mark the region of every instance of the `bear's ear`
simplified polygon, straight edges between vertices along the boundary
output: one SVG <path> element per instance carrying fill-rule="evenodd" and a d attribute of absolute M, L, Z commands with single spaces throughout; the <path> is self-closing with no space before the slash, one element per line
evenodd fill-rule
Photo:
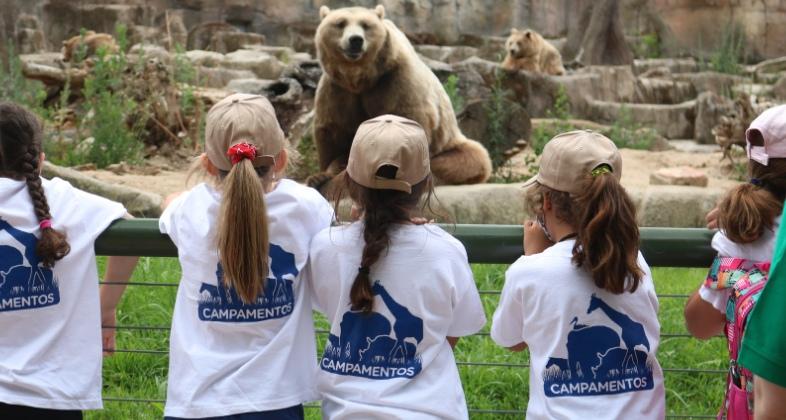
<path fill-rule="evenodd" d="M 319 11 L 320 17 L 320 19 L 324 19 L 330 12 L 330 8 L 327 6 L 322 5 Z"/>
<path fill-rule="evenodd" d="M 530 39 L 531 37 L 531 31 L 527 30 L 529 31 L 526 31 L 526 35 L 525 33 L 526 38 Z"/>
<path fill-rule="evenodd" d="M 384 19 L 385 15 L 385 11 L 384 6 L 380 4 L 381 5 L 377 5 L 375 9 L 374 8 L 376 14 L 377 14 L 380 19 Z"/>
<path fill-rule="evenodd" d="M 511 34 L 518 34 L 519 32 L 517 28 L 512 28 L 511 30 Z"/>

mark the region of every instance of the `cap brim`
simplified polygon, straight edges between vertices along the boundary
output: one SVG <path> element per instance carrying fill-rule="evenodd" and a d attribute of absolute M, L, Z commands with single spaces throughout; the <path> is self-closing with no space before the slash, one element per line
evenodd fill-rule
<path fill-rule="evenodd" d="M 275 164 L 275 157 L 270 155 L 261 155 L 256 157 L 253 161 L 253 167 L 268 166 L 274 166 Z"/>
<path fill-rule="evenodd" d="M 393 179 L 388 179 L 380 177 L 375 177 L 371 182 L 372 185 L 368 187 L 375 189 L 387 189 L 396 190 L 408 193 L 411 193 L 411 185 L 405 181 Z"/>
<path fill-rule="evenodd" d="M 525 182 L 524 183 L 521 187 L 521 189 L 526 190 L 532 187 L 536 184 L 538 183 L 538 175 L 535 175 Z"/>

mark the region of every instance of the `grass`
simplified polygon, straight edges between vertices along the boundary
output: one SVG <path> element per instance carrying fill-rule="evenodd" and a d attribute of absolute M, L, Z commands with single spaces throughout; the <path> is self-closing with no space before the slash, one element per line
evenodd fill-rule
<path fill-rule="evenodd" d="M 706 269 L 685 269 L 655 268 L 653 272 L 661 304 L 660 317 L 662 332 L 658 359 L 665 370 L 667 415 L 714 415 L 722 399 L 725 377 L 722 373 L 707 373 L 668 371 L 668 369 L 698 369 L 723 370 L 726 363 L 725 341 L 719 338 L 704 342 L 680 335 L 687 334 L 681 316 L 686 294 L 692 292 L 706 273 Z M 518 412 L 526 409 L 529 373 L 527 367 L 459 366 L 469 408 L 483 410 L 512 410 L 514 415 L 477 412 L 471 414 L 472 419 L 522 418 Z M 104 360 L 104 397 L 163 400 L 166 394 L 167 358 L 160 354 L 141 354 L 119 353 Z M 118 310 L 118 324 L 128 326 L 168 326 L 176 292 L 175 287 L 150 287 L 130 286 Z M 480 335 L 462 339 L 456 349 L 456 360 L 462 362 L 510 363 L 519 365 L 528 364 L 527 352 L 511 353 L 496 346 L 487 336 Z M 105 410 L 86 413 L 86 419 L 160 419 L 163 414 L 163 402 L 146 403 L 105 401 Z M 176 258 L 142 258 L 132 280 L 141 282 L 174 283 L 179 279 L 180 271 Z M 117 349 L 138 349 L 166 351 L 168 347 L 168 330 L 143 331 L 123 329 L 117 332 Z M 503 284 L 505 265 L 473 265 L 479 291 L 499 290 Z M 482 297 L 489 321 L 498 301 L 498 296 L 484 293 Z M 319 419 L 319 408 L 308 408 L 306 418 Z M 323 318 L 317 317 L 317 329 L 325 330 L 329 327 Z M 319 334 L 318 345 L 320 352 L 326 335 Z M 104 259 L 100 257 L 99 264 L 103 265 Z M 488 333 L 488 324 L 482 332 Z"/>

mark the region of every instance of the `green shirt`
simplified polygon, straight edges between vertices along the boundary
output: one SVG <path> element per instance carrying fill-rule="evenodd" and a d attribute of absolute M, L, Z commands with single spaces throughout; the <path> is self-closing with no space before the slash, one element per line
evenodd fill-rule
<path fill-rule="evenodd" d="M 781 226 L 777 239 L 768 281 L 757 303 L 748 318 L 740 351 L 739 363 L 752 372 L 768 381 L 786 388 L 786 327 L 783 322 L 786 318 L 786 259 L 784 255 L 786 251 L 786 227 Z"/>

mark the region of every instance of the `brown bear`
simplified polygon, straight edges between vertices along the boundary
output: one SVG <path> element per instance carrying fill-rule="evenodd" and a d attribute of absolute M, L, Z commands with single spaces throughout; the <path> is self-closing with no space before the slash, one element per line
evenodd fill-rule
<path fill-rule="evenodd" d="M 324 71 L 318 85 L 315 101 L 314 140 L 316 144 L 321 172 L 309 178 L 307 184 L 318 189 L 345 168 L 351 144 L 357 128 L 363 121 L 384 114 L 395 114 L 417 121 L 424 129 L 430 142 L 431 170 L 439 184 L 468 184 L 485 182 L 491 174 L 491 163 L 487 150 L 478 142 L 468 139 L 461 133 L 449 98 L 438 78 L 419 58 L 406 36 L 389 20 L 384 19 L 384 7 L 380 5 L 373 9 L 354 7 L 331 10 L 324 5 L 320 10 L 321 21 L 316 32 L 315 41 L 318 57 Z"/>
<path fill-rule="evenodd" d="M 511 34 L 506 42 L 506 48 L 507 54 L 501 65 L 508 70 L 522 70 L 553 75 L 561 75 L 565 73 L 560 53 L 557 49 L 536 32 L 531 30 L 520 31 L 513 27 Z"/>
<path fill-rule="evenodd" d="M 62 45 L 63 62 L 68 62 L 72 61 L 78 49 L 82 45 L 86 45 L 85 58 L 91 57 L 96 54 L 99 48 L 103 47 L 108 54 L 115 54 L 120 50 L 112 35 L 104 33 L 97 33 L 91 30 L 85 32 L 84 35 L 77 35 L 63 42 Z"/>

